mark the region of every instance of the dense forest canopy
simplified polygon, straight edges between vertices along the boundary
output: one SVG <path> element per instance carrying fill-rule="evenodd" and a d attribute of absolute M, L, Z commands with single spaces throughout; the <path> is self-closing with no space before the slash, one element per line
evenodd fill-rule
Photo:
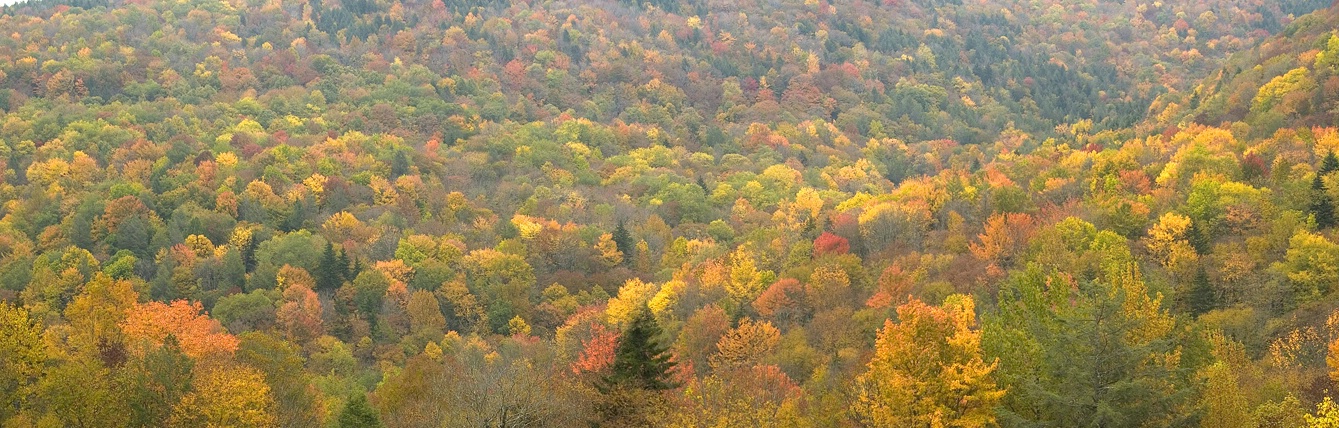
<path fill-rule="evenodd" d="M 1339 271 L 1339 122 L 1339 10 L 1320 0 L 1023 1 L 1019 0 L 739 1 L 36 0 L 0 8 L 0 426 L 58 426 L 596 426 L 1329 427 L 1339 422 Z"/>

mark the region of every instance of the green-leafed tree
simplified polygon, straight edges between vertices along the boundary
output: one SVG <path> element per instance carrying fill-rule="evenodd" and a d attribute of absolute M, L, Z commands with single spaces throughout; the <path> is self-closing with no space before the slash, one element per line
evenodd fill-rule
<path fill-rule="evenodd" d="M 1000 358 L 1000 380 L 1008 391 L 998 417 L 1002 426 L 1092 426 L 1113 427 L 1186 426 L 1194 421 L 1188 403 L 1192 395 L 1191 370 L 1181 348 L 1177 322 L 1161 306 L 1161 296 L 1149 293 L 1137 268 L 1130 264 L 1109 265 L 1106 272 L 1094 280 L 1076 278 L 1064 272 L 1048 271 L 1034 263 L 1006 280 L 999 292 L 999 313 L 987 322 L 984 345 L 988 355 Z"/>
<path fill-rule="evenodd" d="M 375 409 L 370 406 L 365 394 L 357 394 L 349 398 L 346 402 L 338 417 L 337 421 L 340 428 L 380 428 L 382 425 Z"/>
<path fill-rule="evenodd" d="M 662 331 L 649 309 L 643 307 L 634 314 L 619 340 L 610 372 L 596 383 L 596 389 L 602 394 L 597 409 L 601 424 L 612 426 L 632 426 L 649 424 L 651 419 L 662 410 L 663 398 L 659 393 L 679 386 L 672 378 L 671 370 L 675 365 L 666 345 L 662 345 Z"/>

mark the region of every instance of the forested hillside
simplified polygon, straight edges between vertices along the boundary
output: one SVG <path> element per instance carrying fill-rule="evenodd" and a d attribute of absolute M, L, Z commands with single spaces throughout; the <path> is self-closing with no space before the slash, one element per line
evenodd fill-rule
<path fill-rule="evenodd" d="M 1339 266 L 1339 136 L 1333 112 L 1339 89 L 1339 12 L 1320 0 L 1021 1 L 1017 0 L 522 2 L 46 0 L 0 8 L 0 426 L 109 426 L 460 427 L 538 426 L 879 426 L 1330 427 L 1339 422 Z"/>
<path fill-rule="evenodd" d="M 1284 128 L 1324 127 L 1336 125 L 1336 102 L 1339 98 L 1339 39 L 1333 31 L 1339 20 L 1336 9 L 1329 9 L 1302 17 L 1283 31 L 1282 36 L 1235 54 L 1204 82 L 1188 90 L 1169 94 L 1152 107 L 1158 114 L 1147 122 L 1149 132 L 1160 132 L 1168 127 L 1183 126 L 1188 123 L 1215 125 L 1235 124 L 1256 138 L 1267 137 Z"/>

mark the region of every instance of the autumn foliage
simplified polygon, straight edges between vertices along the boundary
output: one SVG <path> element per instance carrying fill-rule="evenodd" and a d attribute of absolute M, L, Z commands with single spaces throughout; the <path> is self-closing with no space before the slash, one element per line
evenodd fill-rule
<path fill-rule="evenodd" d="M 850 427 L 1263 427 L 1338 426 L 1339 290 L 1339 7 L 1323 0 L 1021 1 L 445 1 L 32 0 L 0 8 L 0 427 L 95 426 Z"/>
<path fill-rule="evenodd" d="M 160 346 L 167 337 L 171 336 L 179 343 L 183 353 L 194 358 L 232 354 L 238 347 L 238 339 L 225 331 L 219 322 L 202 313 L 202 304 L 179 300 L 171 303 L 151 302 L 140 304 L 128 310 L 126 319 L 122 322 L 121 327 L 130 342 L 136 344 L 141 343 L 153 346 Z"/>

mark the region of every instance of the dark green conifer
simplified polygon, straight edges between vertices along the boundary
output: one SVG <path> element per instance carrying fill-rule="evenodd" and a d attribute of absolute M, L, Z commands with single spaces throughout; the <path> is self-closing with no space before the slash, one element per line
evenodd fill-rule
<path fill-rule="evenodd" d="M 345 265 L 341 265 L 333 245 L 327 242 L 323 253 L 316 270 L 315 275 L 316 285 L 318 290 L 333 290 L 338 288 L 342 285 L 345 274 Z"/>
<path fill-rule="evenodd" d="M 1323 174 L 1317 174 L 1312 183 L 1312 200 L 1309 210 L 1314 216 L 1318 227 L 1322 229 L 1328 228 L 1334 226 L 1335 222 L 1335 215 L 1333 203 L 1326 190 L 1322 177 Z"/>
<path fill-rule="evenodd" d="M 623 255 L 624 263 L 626 263 L 631 259 L 634 252 L 633 240 L 630 234 L 627 230 L 623 221 L 620 221 L 615 229 L 612 233 L 612 239 L 615 243 L 617 248 Z"/>
<path fill-rule="evenodd" d="M 627 388 L 656 391 L 670 389 L 677 386 L 670 378 L 670 370 L 676 365 L 671 360 L 666 347 L 658 342 L 662 331 L 648 309 L 643 307 L 634 316 L 629 326 L 620 338 L 611 373 L 602 380 L 601 390 L 608 390 L 618 388 Z"/>
<path fill-rule="evenodd" d="M 1192 314 L 1197 316 L 1216 308 L 1216 295 L 1205 269 L 1201 267 L 1197 272 L 1188 296 L 1188 305 Z"/>
<path fill-rule="evenodd" d="M 376 412 L 369 404 L 364 394 L 360 394 L 351 398 L 345 405 L 338 418 L 338 424 L 340 428 L 372 428 L 381 427 L 382 425 Z"/>

